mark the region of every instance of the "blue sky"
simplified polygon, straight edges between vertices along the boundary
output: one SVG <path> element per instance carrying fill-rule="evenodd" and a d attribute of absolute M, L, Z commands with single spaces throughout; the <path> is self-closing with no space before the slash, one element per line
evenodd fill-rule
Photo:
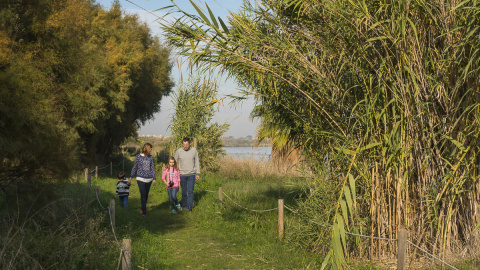
<path fill-rule="evenodd" d="M 212 121 L 220 123 L 230 123 L 230 129 L 225 134 L 226 136 L 245 137 L 249 135 L 255 136 L 255 132 L 258 122 L 253 122 L 249 119 L 249 115 L 253 107 L 253 100 L 248 100 L 237 106 L 231 107 L 229 99 L 225 99 L 223 103 L 216 107 L 216 113 Z M 171 0 L 153 0 L 149 1 L 145 0 L 119 0 L 120 5 L 125 12 L 129 14 L 138 14 L 142 21 L 146 22 L 150 27 L 152 34 L 159 36 L 162 40 L 162 35 L 160 26 L 156 20 L 164 15 L 166 11 L 154 11 L 163 7 L 171 5 Z M 155 115 L 154 119 L 146 123 L 139 131 L 139 135 L 158 135 L 169 136 L 170 134 L 168 127 L 171 116 L 174 112 L 172 101 L 170 97 L 165 97 L 161 103 L 161 111 Z M 215 15 L 221 17 L 226 22 L 226 18 L 229 10 L 235 12 L 239 10 L 244 0 L 209 0 L 203 1 L 195 0 L 193 1 L 203 8 L 207 4 Z M 238 92 L 236 83 L 231 79 L 228 80 L 222 79 L 218 81 L 219 87 L 219 99 L 229 94 L 234 94 Z M 189 12 L 196 13 L 189 0 L 178 0 L 174 2 L 181 8 Z M 178 86 L 180 75 L 183 72 L 183 79 L 186 79 L 187 74 L 181 70 L 174 64 L 172 75 L 174 81 Z M 114 0 L 96 0 L 107 10 L 112 4 Z M 173 19 L 176 14 L 172 14 L 164 18 L 167 20 Z M 176 61 L 176 55 L 172 55 L 172 60 Z"/>

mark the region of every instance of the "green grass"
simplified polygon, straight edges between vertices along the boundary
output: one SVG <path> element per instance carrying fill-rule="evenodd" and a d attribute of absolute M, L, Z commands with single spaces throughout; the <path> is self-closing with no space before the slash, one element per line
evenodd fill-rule
<path fill-rule="evenodd" d="M 101 188 L 101 204 L 106 207 L 111 199 L 115 199 L 116 207 L 116 234 L 120 242 L 125 238 L 132 239 L 132 269 L 279 269 L 320 269 L 323 257 L 317 253 L 310 252 L 299 244 L 289 240 L 289 236 L 297 226 L 290 226 L 295 222 L 303 221 L 285 210 L 285 239 L 278 240 L 278 211 L 254 212 L 243 209 L 234 204 L 224 194 L 222 207 L 218 202 L 218 188 L 222 187 L 225 194 L 244 207 L 257 210 L 277 208 L 279 198 L 284 199 L 286 205 L 294 208 L 298 199 L 304 197 L 306 189 L 302 184 L 301 179 L 275 176 L 253 177 L 246 175 L 240 179 L 214 174 L 205 174 L 196 186 L 193 212 L 179 212 L 176 216 L 171 213 L 166 190 L 161 180 L 151 188 L 147 205 L 148 217 L 140 215 L 140 198 L 138 188 L 134 179 L 130 191 L 129 210 L 120 208 L 114 195 L 116 179 L 112 177 L 102 177 L 92 180 L 92 192 L 98 184 Z M 119 245 L 115 251 L 107 250 L 112 262 L 106 264 L 116 267 L 118 260 Z M 361 264 L 351 263 L 351 269 L 382 269 L 370 264 Z M 477 261 L 469 261 L 456 265 L 461 269 L 476 269 Z M 107 217 L 103 225 L 105 230 L 109 230 Z M 181 200 L 181 191 L 176 196 Z M 104 216 L 109 216 L 105 210 Z"/>
<path fill-rule="evenodd" d="M 297 248 L 287 242 L 278 240 L 278 211 L 259 213 L 244 210 L 234 205 L 224 195 L 224 203 L 221 208 L 218 203 L 218 187 L 222 186 L 225 193 L 235 201 L 250 209 L 271 209 L 277 207 L 278 198 L 284 198 L 286 202 L 292 202 L 300 188 L 292 186 L 288 189 L 282 185 L 281 179 L 259 179 L 260 183 L 254 180 L 242 180 L 223 182 L 220 176 L 209 174 L 198 181 L 195 190 L 194 210 L 190 212 L 180 212 L 176 215 L 171 214 L 167 193 L 163 184 L 158 183 L 151 188 L 147 205 L 148 217 L 140 215 L 139 191 L 133 179 L 128 210 L 120 208 L 116 198 L 116 234 L 119 239 L 128 238 L 132 239 L 132 259 L 134 268 L 141 267 L 148 269 L 172 268 L 177 269 L 191 268 L 196 269 L 266 269 L 318 268 L 321 258 L 316 255 Z M 97 180 L 92 178 L 92 191 L 97 184 L 102 188 L 100 202 L 105 207 L 114 196 L 116 179 L 107 177 L 102 177 Z M 177 196 L 181 200 L 181 191 Z"/>
<path fill-rule="evenodd" d="M 236 202 L 247 208 L 256 210 L 276 208 L 280 197 L 289 207 L 296 208 L 297 201 L 304 197 L 306 189 L 302 185 L 301 179 L 275 176 L 254 176 L 237 172 L 229 175 L 224 174 L 205 174 L 195 188 L 194 212 L 181 212 L 175 216 L 171 214 L 165 186 L 158 184 L 151 189 L 147 207 L 149 215 L 145 217 L 140 214 L 139 192 L 135 180 L 132 184 L 128 210 L 119 207 L 114 194 L 116 181 L 113 177 L 102 176 L 98 179 L 93 179 L 90 190 L 84 181 L 77 183 L 54 183 L 42 185 L 43 192 L 48 191 L 45 195 L 30 192 L 22 197 L 0 198 L 2 220 L 9 216 L 7 202 L 22 201 L 23 209 L 18 209 L 19 213 L 30 212 L 35 218 L 29 218 L 29 222 L 18 222 L 18 226 L 1 223 L 4 242 L 8 244 L 7 260 L 0 264 L 7 268 L 12 258 L 16 258 L 14 266 L 18 269 L 28 268 L 34 263 L 43 268 L 62 269 L 117 269 L 122 239 L 132 239 L 132 269 L 319 269 L 323 259 L 321 253 L 312 251 L 293 236 L 301 222 L 307 222 L 285 210 L 285 236 L 283 240 L 278 240 L 278 211 L 254 212 L 243 209 L 234 204 L 224 195 L 222 207 L 218 202 L 218 188 L 222 187 L 224 192 Z M 116 242 L 109 223 L 108 212 L 100 207 L 95 196 L 96 185 L 101 187 L 100 201 L 103 206 L 108 206 L 111 199 L 116 201 Z M 460 269 L 478 269 L 478 259 L 455 264 Z M 372 264 L 359 264 L 352 261 L 350 268 L 366 270 L 381 269 Z M 12 230 L 21 232 L 16 235 L 5 233 Z"/>

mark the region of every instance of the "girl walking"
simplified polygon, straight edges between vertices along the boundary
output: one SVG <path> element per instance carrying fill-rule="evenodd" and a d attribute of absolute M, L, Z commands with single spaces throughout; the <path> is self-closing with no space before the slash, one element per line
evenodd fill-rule
<path fill-rule="evenodd" d="M 146 206 L 149 192 L 152 182 L 154 186 L 156 184 L 155 167 L 154 161 L 151 155 L 152 149 L 152 145 L 149 143 L 145 143 L 142 149 L 142 153 L 136 156 L 134 165 L 131 172 L 131 179 L 136 175 L 137 185 L 138 185 L 141 197 L 141 213 L 145 216 L 147 215 Z"/>
<path fill-rule="evenodd" d="M 170 204 L 171 208 L 173 214 L 177 214 L 177 210 L 179 211 L 183 210 L 178 202 L 176 195 L 178 191 L 180 182 L 180 175 L 176 161 L 174 157 L 170 156 L 167 165 L 164 169 L 162 175 L 162 179 L 166 186 L 169 197 Z"/>

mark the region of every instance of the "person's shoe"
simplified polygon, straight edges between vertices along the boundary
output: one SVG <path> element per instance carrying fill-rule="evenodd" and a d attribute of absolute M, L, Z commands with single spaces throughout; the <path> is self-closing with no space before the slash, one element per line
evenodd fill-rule
<path fill-rule="evenodd" d="M 189 212 L 192 212 L 192 209 L 190 208 L 186 210 Z"/>
<path fill-rule="evenodd" d="M 178 205 L 177 203 L 176 207 L 178 211 L 182 211 L 182 208 L 179 203 Z"/>
<path fill-rule="evenodd" d="M 143 216 L 147 216 L 147 212 L 145 210 L 145 212 L 142 210 L 140 210 Z"/>
<path fill-rule="evenodd" d="M 177 214 L 177 211 L 173 209 L 172 212 L 172 214 Z"/>

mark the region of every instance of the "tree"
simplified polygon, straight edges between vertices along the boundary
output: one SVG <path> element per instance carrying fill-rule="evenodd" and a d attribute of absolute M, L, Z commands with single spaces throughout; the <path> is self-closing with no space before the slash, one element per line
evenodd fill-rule
<path fill-rule="evenodd" d="M 169 77 L 171 65 L 168 59 L 170 50 L 149 33 L 149 29 L 134 16 L 124 16 L 117 3 L 108 12 L 88 0 L 7 0 L 0 3 L 0 105 L 2 112 L 0 116 L 0 175 L 3 182 L 24 178 L 36 174 L 37 178 L 64 177 L 80 167 L 79 160 L 87 163 L 106 158 L 126 138 L 136 133 L 138 126 L 159 111 L 159 102 L 164 95 L 168 95 L 173 85 Z"/>
<path fill-rule="evenodd" d="M 141 24 L 136 16 L 124 15 L 120 9 L 120 5 L 117 3 L 112 6 L 111 11 L 99 13 L 93 23 L 90 35 L 92 46 L 101 51 L 108 65 L 104 67 L 105 84 L 100 90 L 107 101 L 106 110 L 102 117 L 96 120 L 94 132 L 86 130 L 82 134 L 90 153 L 95 154 L 88 156 L 89 160 L 106 157 L 122 143 L 124 139 L 135 134 L 139 127 L 152 118 L 154 114 L 160 111 L 160 102 L 163 96 L 169 95 L 174 83 L 170 80 L 171 64 L 169 60 L 170 49 L 160 43 L 157 37 L 151 36 L 150 31 L 146 24 Z"/>
<path fill-rule="evenodd" d="M 172 147 L 171 152 L 182 146 L 183 137 L 198 138 L 198 149 L 202 170 L 210 171 L 214 171 L 218 169 L 220 157 L 225 154 L 220 137 L 228 130 L 229 124 L 210 123 L 214 114 L 214 104 L 216 103 L 217 87 L 214 82 L 207 80 L 201 80 L 200 77 L 191 76 L 187 82 L 181 84 L 173 96 L 173 102 L 175 105 L 175 112 L 172 118 L 170 126 L 172 139 Z"/>

